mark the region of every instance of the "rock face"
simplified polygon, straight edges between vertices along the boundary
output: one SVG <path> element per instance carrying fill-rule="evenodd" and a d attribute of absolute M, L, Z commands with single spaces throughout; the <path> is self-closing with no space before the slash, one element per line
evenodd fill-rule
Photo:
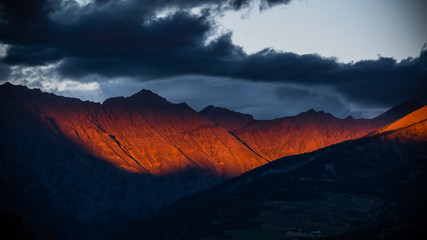
<path fill-rule="evenodd" d="M 107 161 L 118 168 L 134 173 L 151 174 L 157 176 L 171 175 L 189 169 L 199 169 L 210 174 L 223 177 L 233 177 L 268 162 L 261 158 L 249 149 L 240 141 L 222 128 L 203 118 L 186 104 L 173 104 L 147 90 L 143 90 L 132 96 L 127 98 L 122 97 L 109 99 L 102 104 L 87 102 L 39 93 L 34 90 L 23 89 L 28 97 L 18 99 L 15 104 L 20 104 L 53 132 L 66 138 L 90 155 Z"/>
<path fill-rule="evenodd" d="M 210 106 L 199 113 L 214 122 L 218 125 L 226 128 L 245 143 L 249 147 L 264 158 L 270 161 L 287 156 L 310 152 L 321 148 L 345 141 L 360 138 L 377 129 L 391 123 L 417 109 L 423 106 L 415 101 L 410 101 L 392 108 L 388 111 L 374 119 L 356 119 L 349 117 L 343 119 L 339 119 L 328 113 L 321 111 L 310 110 L 293 117 L 288 117 L 271 120 L 254 120 L 246 115 L 229 111 L 228 112 L 221 108 L 217 108 Z"/>
<path fill-rule="evenodd" d="M 369 136 L 324 148 L 310 153 L 282 158 L 255 169 L 202 193 L 188 197 L 168 207 L 161 214 L 116 233 L 108 239 L 134 239 L 141 235 L 148 239 L 163 239 L 171 236 L 175 239 L 215 239 L 219 236 L 232 239 L 244 239 L 248 236 L 257 236 L 258 239 L 283 238 L 286 231 L 298 234 L 309 234 L 336 235 L 335 239 L 423 239 L 421 226 L 425 226 L 427 213 L 427 121 L 426 106 L 373 133 Z M 289 234 L 289 238 L 297 237 Z M 293 231 L 299 228 L 298 232 Z"/>
<path fill-rule="evenodd" d="M 426 137 L 427 129 L 424 128 L 426 124 L 425 122 L 427 119 L 427 106 L 425 106 L 421 108 L 388 125 L 384 127 L 373 132 L 372 134 L 378 134 L 390 131 L 393 131 L 401 129 L 401 132 L 409 131 L 413 133 L 413 134 L 409 135 L 413 137 L 421 136 L 419 137 L 424 137 L 423 141 L 427 141 Z M 403 131 L 404 127 L 409 129 L 404 130 Z"/>
<path fill-rule="evenodd" d="M 17 214 L 30 217 L 30 225 L 37 229 L 56 232 L 58 238 L 98 238 L 136 219 L 147 216 L 160 209 L 167 204 L 184 196 L 210 187 L 228 178 L 267 163 L 226 130 L 203 118 L 185 104 L 172 104 L 151 92 L 144 90 L 128 98 L 116 98 L 110 99 L 101 104 L 60 97 L 24 87 L 5 84 L 0 87 L 0 188 L 2 193 L 0 211 L 8 210 L 17 211 Z M 42 232 L 39 237 L 45 237 L 46 232 Z"/>
<path fill-rule="evenodd" d="M 339 119 L 322 112 L 308 111 L 297 116 L 268 121 L 256 121 L 250 116 L 223 109 L 207 108 L 203 116 L 184 104 L 173 104 L 149 91 L 143 90 L 132 96 L 125 98 L 121 97 L 108 99 L 102 104 L 62 97 L 6 83 L 0 87 L 0 188 L 2 193 L 0 211 L 12 209 L 22 216 L 27 216 L 34 228 L 54 232 L 58 238 L 98 238 L 135 219 L 147 216 L 161 209 L 167 204 L 189 194 L 202 190 L 283 156 L 311 151 L 338 142 L 360 137 L 371 131 L 383 126 L 370 120 Z M 45 237 L 41 231 L 38 236 Z"/>
<path fill-rule="evenodd" d="M 254 120 L 253 116 L 249 114 L 245 114 L 229 110 L 225 108 L 217 107 L 210 105 L 199 112 L 199 113 L 212 121 L 219 126 L 221 126 L 231 131 L 242 128 L 249 124 L 253 122 Z"/>
<path fill-rule="evenodd" d="M 424 105 L 414 100 L 410 100 L 410 101 L 405 102 L 395 106 L 390 109 L 384 113 L 373 119 L 376 121 L 381 122 L 386 125 L 398 120 L 415 111 L 423 107 L 424 107 Z"/>

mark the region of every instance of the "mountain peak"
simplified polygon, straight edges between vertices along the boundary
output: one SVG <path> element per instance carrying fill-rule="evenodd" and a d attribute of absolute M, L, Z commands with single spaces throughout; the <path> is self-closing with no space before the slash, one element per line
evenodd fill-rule
<path fill-rule="evenodd" d="M 249 114 L 246 114 L 230 110 L 226 108 L 220 107 L 216 107 L 212 105 L 210 105 L 206 107 L 199 112 L 202 115 L 213 114 L 211 113 L 220 114 L 225 114 L 239 116 L 245 118 L 251 118 L 253 121 L 253 116 Z"/>
<path fill-rule="evenodd" d="M 130 99 L 138 100 L 151 101 L 159 101 L 163 102 L 167 101 L 166 99 L 158 95 L 151 91 L 146 89 L 143 89 L 127 98 Z"/>
<path fill-rule="evenodd" d="M 404 102 L 393 107 L 388 110 L 382 114 L 374 118 L 375 121 L 384 122 L 385 124 L 389 124 L 400 119 L 409 114 L 425 106 L 421 103 L 415 100 L 410 100 L 408 101 Z"/>
<path fill-rule="evenodd" d="M 200 114 L 201 115 L 209 119 L 215 123 L 216 124 L 232 130 L 235 129 L 242 127 L 255 120 L 251 114 L 246 114 L 234 111 L 224 108 L 220 107 L 216 107 L 212 105 L 209 105 L 199 112 Z"/>
<path fill-rule="evenodd" d="M 165 105 L 169 103 L 165 98 L 161 97 L 158 95 L 149 90 L 143 89 L 142 90 L 128 97 L 117 97 L 109 98 L 103 102 L 103 105 L 120 104 L 124 102 L 127 102 L 138 105 L 153 106 L 158 106 Z"/>
<path fill-rule="evenodd" d="M 65 97 L 58 96 L 52 93 L 46 93 L 37 88 L 31 89 L 26 86 L 22 85 L 15 85 L 9 82 L 5 82 L 4 84 L 0 85 L 0 100 L 9 102 L 14 101 L 22 102 L 27 101 L 33 101 L 35 98 L 39 101 L 57 101 L 58 99 L 62 99 Z M 76 98 L 68 98 L 74 100 Z"/>
<path fill-rule="evenodd" d="M 420 109 L 414 111 L 400 119 L 374 132 L 376 133 L 380 133 L 401 129 L 418 123 L 426 120 L 427 118 L 427 106 L 423 106 L 425 107 L 419 108 Z"/>
<path fill-rule="evenodd" d="M 9 82 L 6 82 L 1 85 L 0 86 L 3 87 L 7 87 L 16 86 L 14 85 L 13 84 Z"/>
<path fill-rule="evenodd" d="M 216 109 L 217 108 L 219 109 L 220 107 L 216 107 L 212 105 L 209 105 L 203 109 L 199 112 L 200 114 L 204 115 Z"/>
<path fill-rule="evenodd" d="M 9 82 L 6 82 L 1 85 L 0 84 L 0 89 L 3 91 L 17 90 L 19 89 L 23 90 L 25 90 L 23 89 L 28 90 L 28 87 L 20 85 L 15 85 Z"/>
<path fill-rule="evenodd" d="M 296 117 L 326 117 L 334 117 L 333 115 L 322 110 L 318 111 L 317 111 L 313 109 L 309 109 L 308 111 L 300 113 L 301 114 L 296 115 Z"/>
<path fill-rule="evenodd" d="M 232 116 L 235 118 L 242 118 L 247 119 L 254 120 L 253 116 L 249 114 L 242 113 L 230 110 L 226 108 L 220 107 L 216 107 L 212 105 L 209 105 L 199 112 L 202 115 L 211 115 L 213 114 L 225 116 Z"/>

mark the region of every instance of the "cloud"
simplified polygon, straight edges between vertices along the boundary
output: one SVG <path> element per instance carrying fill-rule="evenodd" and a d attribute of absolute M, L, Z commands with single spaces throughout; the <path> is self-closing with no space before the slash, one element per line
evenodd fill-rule
<path fill-rule="evenodd" d="M 206 1 L 186 0 L 161 1 L 151 0 L 96 1 L 81 5 L 74 1 L 23 0 L 2 1 L 0 9 L 0 43 L 7 44 L 6 54 L 0 61 L 0 77 L 10 78 L 11 68 L 17 69 L 30 67 L 53 66 L 58 80 L 90 83 L 96 75 L 96 80 L 102 88 L 102 82 L 114 79 L 130 79 L 146 81 L 176 78 L 178 76 L 198 76 L 202 79 L 211 77 L 231 80 L 242 79 L 256 83 L 270 83 L 276 86 L 285 84 L 290 92 L 286 93 L 284 89 L 275 92 L 282 99 L 289 95 L 304 96 L 308 99 L 314 100 L 321 96 L 327 96 L 318 89 L 327 89 L 336 103 L 340 102 L 339 107 L 351 102 L 359 106 L 381 107 L 388 106 L 414 98 L 427 103 L 427 97 L 423 91 L 427 86 L 427 51 L 422 52 L 418 58 L 397 62 L 393 59 L 387 58 L 344 64 L 332 58 L 325 58 L 315 54 L 300 55 L 268 49 L 252 54 L 247 54 L 231 41 L 231 33 L 225 33 L 208 42 L 208 38 L 216 31 L 214 16 L 220 12 L 252 7 L 256 4 L 262 9 L 281 4 L 288 4 L 290 0 L 264 0 L 260 1 L 244 0 L 210 0 Z M 196 14 L 192 13 L 192 8 L 201 8 L 200 13 Z M 164 16 L 157 16 L 162 11 L 170 12 Z"/>
<path fill-rule="evenodd" d="M 11 70 L 9 66 L 0 62 L 0 81 L 6 81 L 8 78 L 11 72 Z"/>
<path fill-rule="evenodd" d="M 57 64 L 49 64 L 51 65 L 39 66 L 13 67 L 9 69 L 9 74 L 7 79 L 0 79 L 0 84 L 4 83 L 6 80 L 14 84 L 24 85 L 30 88 L 38 88 L 45 92 L 52 92 L 59 95 L 70 97 L 77 97 L 83 100 L 99 101 L 104 98 L 101 91 L 99 82 L 104 82 L 99 80 L 99 77 L 89 76 L 84 82 L 71 79 L 64 78 L 57 73 Z"/>
<path fill-rule="evenodd" d="M 372 118 L 387 110 L 384 107 L 374 108 L 367 106 L 362 107 L 356 104 L 349 102 L 339 93 L 335 91 L 329 86 L 305 86 L 293 84 L 286 84 L 278 82 L 262 82 L 248 81 L 240 79 L 217 77 L 197 76 L 191 75 L 170 78 L 161 81 L 157 80 L 145 82 L 138 82 L 127 80 L 118 82 L 102 83 L 100 89 L 105 93 L 109 92 L 110 94 L 119 90 L 123 96 L 128 96 L 135 93 L 136 89 L 149 89 L 164 97 L 169 101 L 176 103 L 186 102 L 198 112 L 208 105 L 223 107 L 239 112 L 252 114 L 257 119 L 272 119 L 287 116 L 293 116 L 302 112 L 313 108 L 318 111 L 322 110 L 332 113 L 338 117 L 344 118 L 351 115 L 357 118 L 364 117 Z"/>
<path fill-rule="evenodd" d="M 34 0 L 5 1 L 0 4 L 1 17 L 0 32 L 0 42 L 11 45 L 3 62 L 12 65 L 25 65 L 29 66 L 49 64 L 64 59 L 62 69 L 64 74 L 75 77 L 94 72 L 104 75 L 143 75 L 160 74 L 160 69 L 156 69 L 151 72 L 148 68 L 159 67 L 186 62 L 190 65 L 194 61 L 224 60 L 214 52 L 222 47 L 230 47 L 221 52 L 228 54 L 239 48 L 231 44 L 229 37 L 219 39 L 216 45 L 205 45 L 205 41 L 210 33 L 215 30 L 215 25 L 212 20 L 213 15 L 227 10 L 247 7 L 253 2 L 259 2 L 260 6 L 273 6 L 281 3 L 285 4 L 291 1 L 265 0 L 258 1 L 246 0 L 209 0 L 205 1 L 187 0 L 174 0 L 170 1 L 152 0 L 96 1 L 82 6 L 73 0 L 63 1 Z M 196 71 L 193 69 L 183 68 L 182 64 L 164 71 L 168 74 L 185 71 Z M 161 18 L 155 17 L 158 13 L 166 10 L 171 10 L 172 15 Z M 117 71 L 101 71 L 103 66 L 116 67 Z M 192 14 L 190 10 L 197 7 L 203 9 L 198 15 Z M 161 64 L 165 59 L 169 59 L 165 64 Z M 82 67 L 89 62 L 93 63 L 88 66 Z M 125 62 L 122 66 L 117 62 Z M 226 45 L 217 45 L 222 43 Z"/>

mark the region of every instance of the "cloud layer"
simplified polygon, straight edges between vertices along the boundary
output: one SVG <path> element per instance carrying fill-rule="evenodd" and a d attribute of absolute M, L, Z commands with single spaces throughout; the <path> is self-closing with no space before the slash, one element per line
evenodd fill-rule
<path fill-rule="evenodd" d="M 90 76 L 98 76 L 98 80 L 125 78 L 131 78 L 141 81 L 146 81 L 184 76 L 215 77 L 225 79 L 241 79 L 253 82 L 269 82 L 277 85 L 277 95 L 283 99 L 296 95 L 303 96 L 301 89 L 317 89 L 323 87 L 340 95 L 342 100 L 362 106 L 380 107 L 389 106 L 410 99 L 416 99 L 427 104 L 427 96 L 423 90 L 427 89 L 427 52 L 423 50 L 418 58 L 397 62 L 393 59 L 385 58 L 346 64 L 340 63 L 335 59 L 325 58 L 315 54 L 301 55 L 268 49 L 249 55 L 231 41 L 231 33 L 224 33 L 208 43 L 207 39 L 215 33 L 214 17 L 222 12 L 257 6 L 264 9 L 280 4 L 287 4 L 291 0 L 264 0 L 260 1 L 242 0 L 211 0 L 207 1 L 185 0 L 164 1 L 156 0 L 128 0 L 118 1 L 98 0 L 87 5 L 82 6 L 73 1 L 21 0 L 2 1 L 0 8 L 0 43 L 7 45 L 7 50 L 0 63 L 0 79 L 7 80 L 10 76 L 12 68 L 33 67 L 55 65 L 55 72 L 64 79 L 83 82 L 87 82 Z M 279 87 L 283 84 L 290 84 L 298 88 L 284 90 Z M 157 17 L 163 11 L 170 12 L 163 17 Z M 198 14 L 193 13 L 193 9 L 198 9 Z"/>

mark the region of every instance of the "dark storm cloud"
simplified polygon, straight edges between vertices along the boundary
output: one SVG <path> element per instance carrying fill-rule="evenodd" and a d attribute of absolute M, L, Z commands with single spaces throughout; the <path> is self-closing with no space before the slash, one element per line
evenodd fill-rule
<path fill-rule="evenodd" d="M 335 71 L 325 75 L 325 78 L 329 80 L 331 84 L 335 85 L 337 90 L 345 93 L 348 99 L 353 100 L 357 99 L 368 104 L 378 103 L 387 104 L 392 104 L 411 99 L 416 99 L 427 104 L 427 95 L 424 93 L 427 88 L 427 51 L 423 51 L 417 59 L 408 59 L 398 63 L 393 59 L 387 58 L 381 58 L 377 60 L 366 61 L 362 61 L 354 64 L 344 65 Z"/>
<path fill-rule="evenodd" d="M 0 42 L 10 45 L 2 62 L 10 66 L 38 66 L 61 61 L 57 69 L 63 76 L 79 80 L 93 74 L 106 77 L 134 77 L 142 79 L 165 78 L 182 75 L 198 75 L 233 78 L 269 82 L 297 84 L 307 86 L 327 85 L 350 100 L 368 104 L 388 105 L 413 98 L 427 102 L 423 89 L 427 89 L 427 52 L 423 52 L 418 58 L 397 62 L 393 59 L 385 58 L 348 64 L 338 63 L 335 59 L 325 58 L 314 54 L 302 55 L 280 52 L 269 49 L 248 55 L 239 47 L 232 43 L 230 34 L 224 34 L 206 45 L 206 38 L 216 29 L 211 16 L 221 11 L 249 7 L 254 4 L 252 0 L 212 0 L 208 1 L 182 0 L 162 1 L 158 0 L 98 1 L 83 7 L 72 1 L 45 1 L 41 0 L 21 1 L 2 1 L 0 27 Z M 263 0 L 259 7 L 263 9 L 279 4 L 288 4 L 290 0 Z M 157 12 L 162 10 L 173 10 L 173 14 L 159 19 L 153 18 Z M 204 8 L 198 16 L 187 12 L 191 7 L 200 7 Z"/>

